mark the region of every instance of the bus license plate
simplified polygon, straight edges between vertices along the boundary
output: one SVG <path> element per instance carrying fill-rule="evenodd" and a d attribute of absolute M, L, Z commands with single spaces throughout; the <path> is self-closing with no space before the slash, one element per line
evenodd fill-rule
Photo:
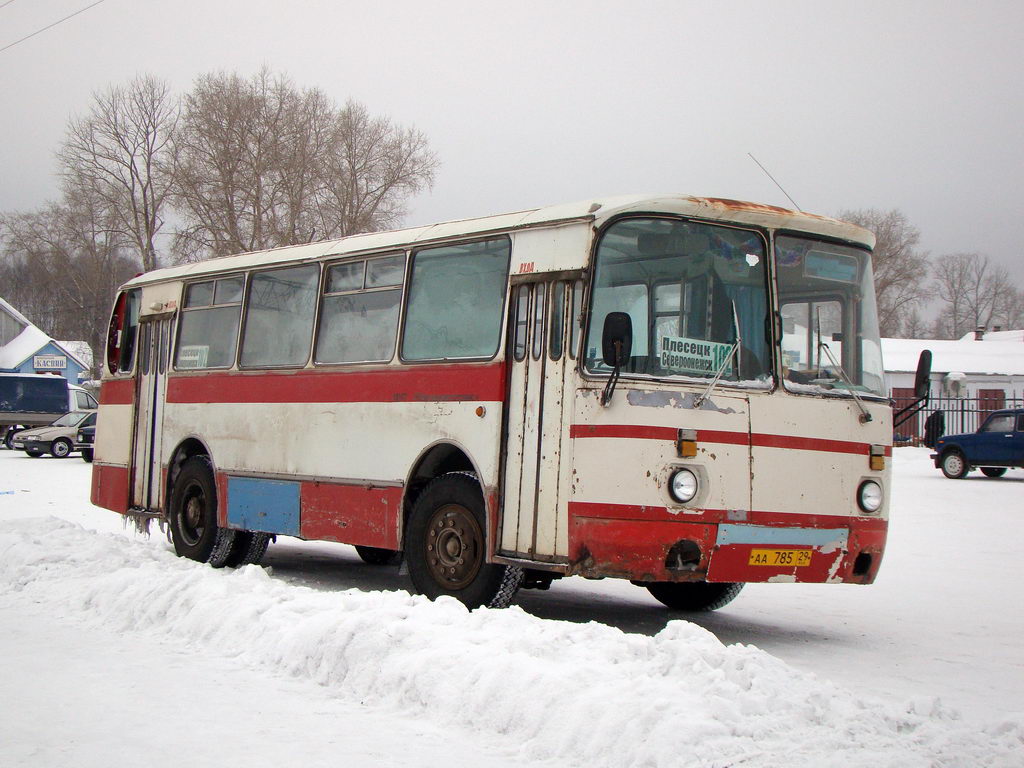
<path fill-rule="evenodd" d="M 759 549 L 753 549 L 750 554 L 748 564 L 752 566 L 799 567 L 810 565 L 811 561 L 811 550 Z"/>

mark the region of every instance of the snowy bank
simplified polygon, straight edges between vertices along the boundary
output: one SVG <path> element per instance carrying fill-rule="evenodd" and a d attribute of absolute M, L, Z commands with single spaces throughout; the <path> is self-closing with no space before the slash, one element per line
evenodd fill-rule
<path fill-rule="evenodd" d="M 798 670 L 750 645 L 723 645 L 710 632 L 685 621 L 674 621 L 653 637 L 625 633 L 603 625 L 541 620 L 518 609 L 468 612 L 452 599 L 434 603 L 400 592 L 324 592 L 280 582 L 258 567 L 218 571 L 175 557 L 162 548 L 114 534 L 96 533 L 52 517 L 0 522 L 0 592 L 6 601 L 23 599 L 48 606 L 54 614 L 88 618 L 123 633 L 149 633 L 187 646 L 206 657 L 229 657 L 246 665 L 314 681 L 347 700 L 408 717 L 422 717 L 500 735 L 521 747 L 522 757 L 593 766 L 985 766 L 1019 766 L 1024 752 L 1024 722 L 1013 718 L 978 728 L 932 698 L 902 706 L 857 695 Z"/>

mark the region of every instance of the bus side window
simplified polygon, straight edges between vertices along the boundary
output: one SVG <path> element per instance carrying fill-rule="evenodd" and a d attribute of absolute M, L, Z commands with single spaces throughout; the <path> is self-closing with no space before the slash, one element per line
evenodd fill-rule
<path fill-rule="evenodd" d="M 190 284 L 186 287 L 174 366 L 179 369 L 214 368 L 230 368 L 234 363 L 244 278 L 240 275 Z"/>
<path fill-rule="evenodd" d="M 530 286 L 524 284 L 519 287 L 516 302 L 514 324 L 514 330 L 513 354 L 515 362 L 521 362 L 526 356 L 529 315 Z"/>
<path fill-rule="evenodd" d="M 413 254 L 409 282 L 409 293 L 401 351 L 403 359 L 409 361 L 454 359 L 491 358 L 496 354 L 501 338 L 510 253 L 510 240 L 506 237 L 421 250 Z"/>
<path fill-rule="evenodd" d="M 546 302 L 546 283 L 538 283 L 536 287 L 536 298 L 534 306 L 534 316 L 533 347 L 532 354 L 534 359 L 540 359 L 544 349 L 544 326 Z"/>
<path fill-rule="evenodd" d="M 241 367 L 257 367 L 302 366 L 309 360 L 320 272 L 319 265 L 310 264 L 255 273 L 250 282 L 241 346 L 240 363 Z"/>
<path fill-rule="evenodd" d="M 141 296 L 139 289 L 125 293 L 125 300 L 118 343 L 119 347 L 117 370 L 121 372 L 128 372 L 132 369 L 139 323 L 139 313 Z"/>
<path fill-rule="evenodd" d="M 316 343 L 315 362 L 319 364 L 358 362 L 386 362 L 392 359 L 396 340 L 405 270 L 405 254 L 332 265 L 327 268 L 324 286 L 320 322 Z"/>
<path fill-rule="evenodd" d="M 583 293 L 584 289 L 582 280 L 577 280 L 571 287 L 572 297 L 571 302 L 572 312 L 570 320 L 571 324 L 571 336 L 569 353 L 571 358 L 576 358 L 579 353 L 579 342 L 582 328 L 583 318 L 582 310 L 583 304 Z"/>
<path fill-rule="evenodd" d="M 568 282 L 558 282 L 553 286 L 551 306 L 550 337 L 549 353 L 552 360 L 557 360 L 561 358 L 563 351 L 564 321 L 565 309 L 565 299 Z"/>

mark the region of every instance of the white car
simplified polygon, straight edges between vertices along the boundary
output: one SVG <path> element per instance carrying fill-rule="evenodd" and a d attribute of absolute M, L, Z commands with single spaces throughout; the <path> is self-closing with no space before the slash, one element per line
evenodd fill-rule
<path fill-rule="evenodd" d="M 75 439 L 79 428 L 96 423 L 96 411 L 74 411 L 65 414 L 49 425 L 21 431 L 15 434 L 12 440 L 12 449 L 23 450 L 31 457 L 38 457 L 50 452 L 54 457 L 63 458 L 69 455 L 75 448 Z"/>

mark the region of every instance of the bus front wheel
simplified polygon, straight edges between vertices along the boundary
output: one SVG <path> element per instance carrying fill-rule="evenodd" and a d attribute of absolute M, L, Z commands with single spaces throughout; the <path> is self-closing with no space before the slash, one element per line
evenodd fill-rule
<path fill-rule="evenodd" d="M 177 555 L 219 567 L 224 565 L 236 532 L 217 526 L 217 500 L 215 479 L 211 464 L 207 458 L 198 456 L 189 459 L 185 462 L 174 484 L 171 497 L 170 522 L 171 538 Z"/>
<path fill-rule="evenodd" d="M 704 612 L 716 610 L 731 602 L 743 588 L 743 583 L 674 582 L 655 582 L 644 585 L 655 599 L 674 610 L 693 612 Z"/>
<path fill-rule="evenodd" d="M 510 604 L 522 582 L 523 572 L 521 568 L 486 562 L 484 503 L 480 486 L 475 477 L 464 473 L 450 473 L 436 478 L 423 491 L 414 504 L 407 534 L 405 555 L 411 579 L 417 592 L 433 600 L 444 595 L 454 597 L 471 609 L 482 606 L 501 608 Z"/>

